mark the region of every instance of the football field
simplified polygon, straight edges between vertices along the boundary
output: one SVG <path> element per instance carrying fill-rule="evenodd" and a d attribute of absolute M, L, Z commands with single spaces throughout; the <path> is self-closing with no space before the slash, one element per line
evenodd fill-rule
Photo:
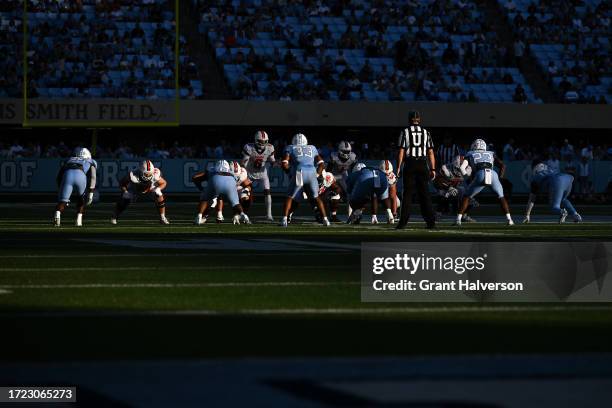
<path fill-rule="evenodd" d="M 52 204 L 16 204 L 2 207 L 0 263 L 0 320 L 17 335 L 8 339 L 13 347 L 3 349 L 1 359 L 28 359 L 83 358 L 233 356 L 244 355 L 346 355 L 548 351 L 609 351 L 612 331 L 612 305 L 515 304 L 509 305 L 360 303 L 360 245 L 362 241 L 467 240 L 609 240 L 612 236 L 612 226 L 602 206 L 585 215 L 586 223 L 559 225 L 550 217 L 528 225 L 505 226 L 492 208 L 479 211 L 483 221 L 457 228 L 444 219 L 436 231 L 426 231 L 421 222 L 411 223 L 408 229 L 400 232 L 385 224 L 337 225 L 327 228 L 314 223 L 310 214 L 302 214 L 285 230 L 255 214 L 253 225 L 209 224 L 193 226 L 193 203 L 174 203 L 168 210 L 171 226 L 159 225 L 151 204 L 136 204 L 115 227 L 108 222 L 112 205 L 103 203 L 89 209 L 83 228 L 72 227 L 74 213 L 67 209 L 62 228 L 51 227 Z M 30 352 L 35 343 L 38 351 Z"/>

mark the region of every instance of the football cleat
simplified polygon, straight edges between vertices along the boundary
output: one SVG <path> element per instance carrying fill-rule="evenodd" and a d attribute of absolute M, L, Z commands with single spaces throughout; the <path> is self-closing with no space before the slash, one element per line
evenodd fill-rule
<path fill-rule="evenodd" d="M 168 219 L 164 216 L 163 215 L 160 219 L 160 224 L 165 225 L 169 225 L 170 223 Z"/>
<path fill-rule="evenodd" d="M 281 219 L 281 223 L 280 221 L 279 226 L 283 227 L 287 227 L 288 226 L 288 222 L 287 218 L 284 217 Z"/>
<path fill-rule="evenodd" d="M 239 216 L 240 221 L 245 224 L 251 224 L 251 222 L 247 214 L 243 213 L 242 212 Z"/>
<path fill-rule="evenodd" d="M 559 224 L 565 223 L 566 219 L 568 215 L 568 213 L 566 209 L 562 209 L 561 212 L 559 219 Z"/>
<path fill-rule="evenodd" d="M 376 215 L 372 215 L 371 220 L 371 224 L 378 224 L 378 220 Z"/>
<path fill-rule="evenodd" d="M 224 217 L 222 213 L 218 212 L 216 218 L 216 223 L 222 223 L 224 221 Z"/>
<path fill-rule="evenodd" d="M 274 220 L 273 216 L 269 215 L 267 216 L 266 217 L 266 221 L 268 221 L 273 222 Z"/>
<path fill-rule="evenodd" d="M 78 227 L 82 227 L 83 223 L 82 225 L 82 221 L 81 219 L 77 219 L 75 222 L 75 226 Z"/>
<path fill-rule="evenodd" d="M 515 225 L 512 219 L 508 220 L 507 221 L 507 225 L 509 226 L 513 226 Z"/>
<path fill-rule="evenodd" d="M 452 225 L 452 226 L 456 226 L 458 227 L 462 226 L 462 224 L 461 220 L 456 220 Z"/>
<path fill-rule="evenodd" d="M 328 217 L 324 217 L 322 221 L 323 225 L 326 225 L 324 226 L 329 227 L 331 224 L 327 218 Z"/>
<path fill-rule="evenodd" d="M 527 224 L 530 223 L 530 216 L 528 215 L 526 215 L 522 222 L 523 224 Z"/>
<path fill-rule="evenodd" d="M 199 213 L 197 217 L 196 215 L 196 218 L 194 222 L 195 225 L 201 225 L 206 223 L 207 219 L 208 218 L 201 215 Z"/>
<path fill-rule="evenodd" d="M 476 221 L 476 220 L 468 215 L 464 215 L 462 218 L 462 222 L 473 223 L 477 222 Z"/>
<path fill-rule="evenodd" d="M 60 218 L 55 217 L 53 220 L 53 225 L 56 227 L 60 227 L 61 223 L 61 222 Z"/>
<path fill-rule="evenodd" d="M 574 215 L 573 213 L 573 218 L 575 223 L 581 223 L 583 221 L 581 215 L 577 213 L 575 213 Z"/>
<path fill-rule="evenodd" d="M 113 225 L 117 225 L 117 218 L 113 217 L 111 217 L 110 222 Z"/>

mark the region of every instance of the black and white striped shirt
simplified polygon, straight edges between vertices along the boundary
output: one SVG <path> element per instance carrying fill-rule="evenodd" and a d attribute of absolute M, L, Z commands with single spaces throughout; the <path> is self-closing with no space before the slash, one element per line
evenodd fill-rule
<path fill-rule="evenodd" d="M 438 148 L 437 155 L 440 166 L 444 164 L 450 163 L 456 156 L 460 154 L 460 151 L 457 145 L 453 144 L 450 146 L 442 145 Z"/>
<path fill-rule="evenodd" d="M 433 141 L 429 132 L 425 129 L 418 125 L 411 125 L 403 130 L 400 135 L 398 142 L 398 148 L 403 148 L 407 157 L 419 158 L 423 158 L 427 157 L 427 151 L 434 148 Z"/>

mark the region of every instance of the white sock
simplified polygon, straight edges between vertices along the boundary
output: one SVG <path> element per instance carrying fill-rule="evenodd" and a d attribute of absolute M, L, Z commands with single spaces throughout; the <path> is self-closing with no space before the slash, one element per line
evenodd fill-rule
<path fill-rule="evenodd" d="M 77 223 L 81 223 L 82 221 L 83 214 L 79 213 L 77 213 Z"/>
<path fill-rule="evenodd" d="M 287 216 L 283 216 L 282 219 L 283 222 L 287 222 Z"/>
<path fill-rule="evenodd" d="M 457 222 L 461 222 L 463 215 L 464 214 L 457 214 L 457 219 L 456 217 Z"/>
<path fill-rule="evenodd" d="M 353 211 L 352 207 L 349 205 L 348 208 L 348 216 L 350 217 Z"/>
<path fill-rule="evenodd" d="M 203 214 L 198 213 L 197 216 L 197 220 L 200 221 L 201 221 L 203 216 L 201 215 Z"/>
<path fill-rule="evenodd" d="M 60 211 L 56 211 L 55 213 L 55 217 L 56 219 L 60 219 L 61 217 L 61 213 Z"/>
<path fill-rule="evenodd" d="M 272 202 L 271 195 L 265 195 L 265 200 L 267 215 L 268 217 L 272 217 Z"/>
<path fill-rule="evenodd" d="M 392 210 L 390 209 L 386 209 L 388 219 L 392 219 L 394 218 L 393 215 Z"/>
<path fill-rule="evenodd" d="M 325 221 L 328 221 L 328 219 L 326 215 L 324 218 L 323 216 L 323 220 Z"/>
<path fill-rule="evenodd" d="M 336 211 L 332 211 L 331 214 L 333 215 L 337 215 L 337 212 Z"/>
<path fill-rule="evenodd" d="M 510 221 L 512 220 L 510 213 L 506 213 L 508 214 L 505 214 L 507 220 Z"/>

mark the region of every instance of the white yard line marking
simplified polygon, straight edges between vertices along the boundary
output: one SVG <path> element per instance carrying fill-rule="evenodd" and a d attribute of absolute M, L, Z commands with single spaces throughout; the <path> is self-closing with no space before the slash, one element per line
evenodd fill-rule
<path fill-rule="evenodd" d="M 13 293 L 11 292 L 13 291 L 2 289 L 0 289 L 0 295 L 9 294 Z"/>
<path fill-rule="evenodd" d="M 419 307 L 375 308 L 316 308 L 274 309 L 242 309 L 234 311 L 204 310 L 184 310 L 168 311 L 162 310 L 138 311 L 67 311 L 51 312 L 47 311 L 35 312 L 0 312 L 0 316 L 49 317 L 127 317 L 150 316 L 210 316 L 265 315 L 357 315 L 368 314 L 372 315 L 381 314 L 448 314 L 495 312 L 504 313 L 545 312 L 590 311 L 612 311 L 612 306 L 587 306 L 583 305 L 575 306 L 569 304 L 565 306 L 495 306 Z"/>
<path fill-rule="evenodd" d="M 303 286 L 331 286 L 354 285 L 359 285 L 361 282 L 335 282 L 330 282 L 221 282 L 199 283 L 155 283 L 133 284 L 128 283 L 124 284 L 118 283 L 82 284 L 35 284 L 13 285 L 0 285 L 0 290 L 11 289 L 70 289 L 111 288 L 200 288 L 233 287 L 280 287 Z"/>

